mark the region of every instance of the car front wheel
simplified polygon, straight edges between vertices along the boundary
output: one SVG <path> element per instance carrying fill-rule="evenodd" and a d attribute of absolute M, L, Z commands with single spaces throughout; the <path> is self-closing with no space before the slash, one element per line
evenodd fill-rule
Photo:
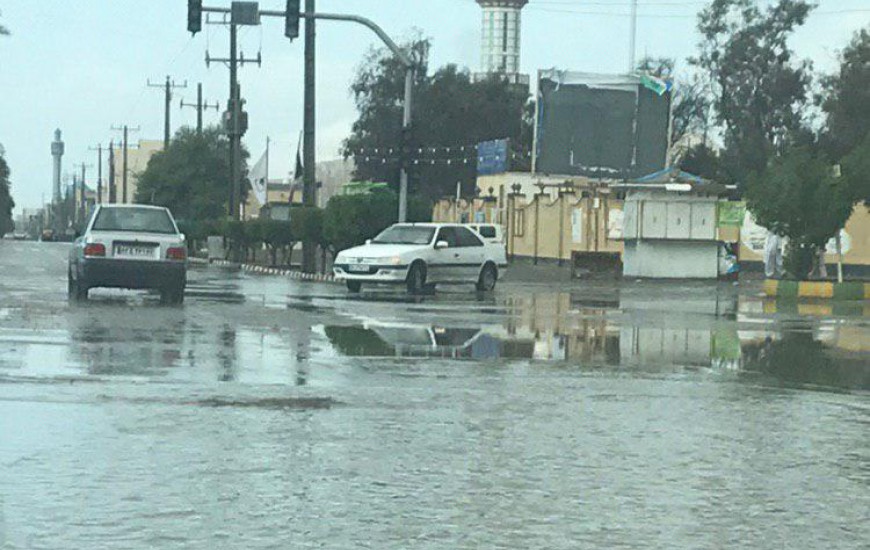
<path fill-rule="evenodd" d="M 425 267 L 422 263 L 418 262 L 411 265 L 407 276 L 406 283 L 407 290 L 409 294 L 421 294 L 426 285 L 426 272 Z"/>

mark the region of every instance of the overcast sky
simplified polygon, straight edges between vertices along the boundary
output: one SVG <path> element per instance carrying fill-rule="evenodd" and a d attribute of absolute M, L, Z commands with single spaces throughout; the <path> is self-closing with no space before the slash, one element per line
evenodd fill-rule
<path fill-rule="evenodd" d="M 71 173 L 74 163 L 96 164 L 96 153 L 87 149 L 120 136 L 110 128 L 124 123 L 142 128 L 132 138 L 163 139 L 163 91 L 146 87 L 146 81 L 163 82 L 167 74 L 180 82 L 187 81 L 188 89 L 177 90 L 171 111 L 173 130 L 184 124 L 195 125 L 195 111 L 176 107 L 179 99 L 194 100 L 196 83 L 202 81 L 207 99 L 225 104 L 228 93 L 228 70 L 221 65 L 204 66 L 205 51 L 219 57 L 228 55 L 228 32 L 224 26 L 209 26 L 193 38 L 186 31 L 186 0 L 0 0 L 0 21 L 13 35 L 0 38 L 0 139 L 12 170 L 13 195 L 20 207 L 35 207 L 51 195 L 51 143 L 53 130 L 61 127 L 66 145 L 63 170 Z M 555 67 L 594 72 L 623 72 L 628 60 L 629 0 L 532 0 L 523 12 L 522 71 L 534 75 L 539 68 Z M 301 126 L 303 51 L 302 39 L 292 43 L 283 37 L 283 22 L 269 18 L 262 26 L 243 29 L 239 45 L 247 57 L 262 51 L 263 67 L 247 66 L 240 70 L 240 80 L 250 116 L 250 129 L 244 139 L 255 159 L 264 151 L 266 135 L 272 138 L 271 177 L 285 177 Z M 317 0 L 318 11 L 353 13 L 372 18 L 397 40 L 417 29 L 433 40 L 432 66 L 453 63 L 476 70 L 479 64 L 480 9 L 473 0 Z M 368 29 L 342 22 L 319 22 L 317 86 L 318 160 L 337 158 L 341 141 L 348 133 L 356 113 L 347 88 L 365 51 L 378 41 Z M 792 39 L 798 55 L 812 59 L 817 70 L 833 71 L 838 53 L 856 30 L 870 23 L 868 0 L 822 0 L 807 24 Z M 645 54 L 683 59 L 693 53 L 698 40 L 695 15 L 705 2 L 673 0 L 641 0 L 637 47 L 639 57 Z M 262 0 L 262 9 L 283 9 L 283 0 Z M 227 6 L 230 0 L 206 0 L 206 5 Z M 206 114 L 206 123 L 219 119 L 213 110 Z"/>

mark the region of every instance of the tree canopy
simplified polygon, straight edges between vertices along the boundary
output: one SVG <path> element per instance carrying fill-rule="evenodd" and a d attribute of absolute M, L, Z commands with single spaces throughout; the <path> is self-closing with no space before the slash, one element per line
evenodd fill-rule
<path fill-rule="evenodd" d="M 471 146 L 485 140 L 509 138 L 520 168 L 528 168 L 532 137 L 532 117 L 527 92 L 496 77 L 480 81 L 472 81 L 470 73 L 448 64 L 429 75 L 429 40 L 417 38 L 404 46 L 416 63 L 415 93 L 412 112 L 413 128 L 409 146 L 412 160 L 409 169 L 411 192 L 434 198 L 453 193 L 458 181 L 467 193 L 472 187 L 476 177 L 476 157 L 474 149 L 458 150 L 458 146 Z M 360 180 L 385 181 L 397 187 L 399 168 L 399 153 L 402 143 L 402 117 L 405 69 L 387 49 L 374 49 L 364 59 L 351 86 L 359 114 L 343 147 L 345 156 L 354 156 L 357 163 L 356 178 Z"/>
<path fill-rule="evenodd" d="M 161 205 L 171 208 L 176 218 L 187 221 L 205 221 L 226 218 L 231 176 L 228 158 L 229 140 L 219 127 L 206 128 L 200 136 L 194 129 L 183 127 L 174 136 L 167 151 L 158 152 L 151 158 L 145 171 L 140 175 L 135 200 L 139 203 Z M 247 185 L 242 185 L 242 198 L 246 196 Z M 242 154 L 244 163 L 248 155 L 244 148 Z"/>
<path fill-rule="evenodd" d="M 699 30 L 701 34 L 700 55 L 691 62 L 706 72 L 710 82 L 717 122 L 723 126 L 725 147 L 724 157 L 731 173 L 739 183 L 744 183 L 749 174 L 763 172 L 776 149 L 783 150 L 806 135 L 804 115 L 811 78 L 809 61 L 796 61 L 787 41 L 794 30 L 805 22 L 814 5 L 804 0 L 778 0 L 762 10 L 755 0 L 714 0 L 699 15 Z"/>
<path fill-rule="evenodd" d="M 14 201 L 11 196 L 11 184 L 10 180 L 11 172 L 4 156 L 0 154 L 0 237 L 14 229 L 14 224 L 12 216 L 12 212 L 15 205 Z"/>
<path fill-rule="evenodd" d="M 835 177 L 830 162 L 817 148 L 799 147 L 774 158 L 767 169 L 750 177 L 745 194 L 747 205 L 760 225 L 779 235 L 787 237 L 793 246 L 815 251 L 823 247 L 844 226 L 861 194 L 860 187 L 864 177 L 849 177 L 854 175 L 851 171 L 847 177 Z"/>
<path fill-rule="evenodd" d="M 394 192 L 387 190 L 380 190 L 365 194 L 351 195 L 340 195 L 330 198 L 324 211 L 322 221 L 323 241 L 335 252 L 361 244 L 366 240 L 374 237 L 383 230 L 397 221 L 398 198 Z M 409 198 L 408 209 L 408 222 L 423 222 L 430 221 L 432 212 L 431 203 L 419 196 Z"/>
<path fill-rule="evenodd" d="M 861 143 L 870 131 L 870 30 L 863 29 L 856 33 L 851 43 L 841 53 L 841 63 L 838 73 L 822 80 L 826 91 L 822 99 L 822 108 L 827 116 L 823 142 L 833 159 L 840 159 Z"/>

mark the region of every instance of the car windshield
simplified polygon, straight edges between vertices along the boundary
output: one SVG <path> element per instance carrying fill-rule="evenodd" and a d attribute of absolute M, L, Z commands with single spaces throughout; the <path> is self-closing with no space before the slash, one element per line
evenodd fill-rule
<path fill-rule="evenodd" d="M 435 229 L 433 227 L 413 226 L 393 226 L 380 233 L 373 241 L 373 243 L 380 244 L 416 244 L 421 245 L 430 243 L 433 237 Z"/>
<path fill-rule="evenodd" d="M 169 215 L 165 210 L 149 208 L 105 208 L 100 210 L 91 230 L 99 231 L 140 232 L 168 234 L 176 234 L 176 229 Z"/>

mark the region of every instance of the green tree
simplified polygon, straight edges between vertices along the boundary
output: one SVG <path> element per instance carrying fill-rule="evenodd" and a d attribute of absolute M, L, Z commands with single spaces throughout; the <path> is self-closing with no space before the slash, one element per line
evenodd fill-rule
<path fill-rule="evenodd" d="M 11 195 L 11 180 L 10 182 L 11 171 L 2 153 L 2 148 L 0 148 L 0 237 L 14 229 L 14 224 L 12 214 L 13 209 L 15 205 Z"/>
<path fill-rule="evenodd" d="M 299 241 L 298 237 L 292 230 L 291 222 L 280 220 L 273 220 L 265 218 L 261 218 L 247 222 L 250 231 L 258 235 L 261 242 L 266 245 L 269 252 L 272 266 L 278 265 L 278 257 L 280 253 L 282 263 L 288 263 L 288 250 L 292 250 L 293 246 Z"/>
<path fill-rule="evenodd" d="M 841 55 L 841 65 L 837 74 L 825 78 L 823 82 L 826 92 L 823 96 L 821 104 L 826 115 L 826 125 L 822 140 L 833 159 L 840 159 L 861 143 L 870 131 L 870 30 L 863 29 L 856 33 L 851 42 Z"/>
<path fill-rule="evenodd" d="M 329 201 L 322 215 L 323 241 L 333 254 L 345 249 L 362 244 L 368 239 L 372 238 L 389 226 L 397 221 L 397 212 L 398 202 L 396 194 L 391 191 L 376 191 L 368 194 L 334 196 Z M 408 204 L 408 222 L 426 222 L 431 220 L 432 206 L 428 200 L 422 197 L 412 197 Z"/>
<path fill-rule="evenodd" d="M 156 153 L 140 176 L 135 201 L 139 203 L 161 205 L 170 208 L 178 219 L 186 221 L 202 221 L 222 219 L 226 217 L 230 186 L 229 141 L 221 129 L 216 126 L 205 129 L 200 137 L 194 129 L 187 127 L 179 129 L 170 143 L 168 150 Z M 243 174 L 248 153 L 243 148 Z M 242 200 L 246 196 L 248 185 L 242 185 Z"/>
<path fill-rule="evenodd" d="M 795 61 L 786 41 L 794 30 L 805 22 L 813 6 L 805 0 L 778 0 L 763 10 L 755 0 L 715 0 L 700 12 L 698 27 L 702 37 L 699 56 L 690 61 L 705 71 L 709 78 L 717 122 L 723 126 L 725 147 L 724 158 L 742 185 L 750 173 L 764 171 L 770 158 L 778 148 L 782 150 L 805 135 L 803 115 L 808 98 L 808 89 L 811 79 L 809 61 Z"/>
<path fill-rule="evenodd" d="M 473 148 L 459 149 L 485 140 L 509 138 L 518 169 L 528 169 L 532 133 L 531 129 L 532 113 L 526 92 L 496 77 L 473 83 L 467 70 L 461 70 L 454 65 L 446 65 L 429 76 L 428 71 L 429 40 L 417 38 L 405 46 L 417 65 L 413 111 L 413 129 L 410 146 L 412 161 L 409 171 L 412 192 L 433 198 L 453 193 L 458 181 L 466 192 L 470 192 L 476 179 L 475 152 Z M 356 180 L 386 181 L 397 189 L 402 131 L 401 127 L 405 69 L 386 49 L 377 49 L 370 52 L 359 69 L 351 88 L 360 114 L 344 144 L 344 153 L 357 161 Z"/>
<path fill-rule="evenodd" d="M 865 206 L 870 207 L 870 133 L 867 133 L 862 142 L 857 145 L 841 162 L 841 169 L 842 177 L 845 183 L 845 187 L 851 195 L 852 200 L 856 202 L 864 200 Z"/>
<path fill-rule="evenodd" d="M 731 175 L 727 173 L 726 168 L 717 152 L 705 144 L 699 144 L 689 149 L 679 163 L 681 170 L 685 171 L 711 181 L 719 183 L 727 183 L 732 181 Z"/>
<path fill-rule="evenodd" d="M 851 170 L 861 167 L 848 164 L 850 172 L 847 177 L 834 178 L 832 166 L 818 150 L 808 147 L 800 147 L 787 151 L 782 157 L 775 157 L 766 170 L 750 177 L 745 194 L 747 206 L 759 224 L 777 234 L 787 237 L 790 243 L 787 250 L 786 267 L 793 277 L 802 278 L 806 276 L 812 259 L 839 230 L 843 228 L 861 194 L 859 183 L 862 178 L 854 177 Z"/>

